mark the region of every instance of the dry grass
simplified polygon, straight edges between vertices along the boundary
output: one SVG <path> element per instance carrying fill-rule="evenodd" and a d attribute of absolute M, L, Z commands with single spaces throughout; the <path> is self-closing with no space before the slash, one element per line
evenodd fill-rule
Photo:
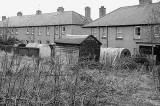
<path fill-rule="evenodd" d="M 58 58 L 44 59 L 33 58 L 14 56 L 3 53 L 2 52 L 0 60 L 1 61 L 0 68 L 0 101 L 3 97 L 3 103 L 13 105 L 36 106 L 98 106 L 155 106 L 159 104 L 152 99 L 159 98 L 159 91 L 156 89 L 158 84 L 156 79 L 159 78 L 152 73 L 159 69 L 155 67 L 153 71 L 149 72 L 145 71 L 145 68 L 140 67 L 129 70 L 129 68 L 123 70 L 119 68 L 104 66 L 99 63 L 91 62 L 79 63 L 75 65 L 71 65 L 65 66 L 60 62 Z"/>

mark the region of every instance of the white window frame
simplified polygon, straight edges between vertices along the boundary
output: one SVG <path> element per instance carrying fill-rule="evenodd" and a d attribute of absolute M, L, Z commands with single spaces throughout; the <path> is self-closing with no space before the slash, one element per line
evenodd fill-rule
<path fill-rule="evenodd" d="M 134 39 L 141 39 L 141 31 L 142 33 L 141 29 L 141 26 L 135 26 L 134 29 Z M 140 33 L 139 31 L 140 34 L 138 34 L 140 35 L 136 34 L 136 29 L 139 28 L 140 28 Z"/>
<path fill-rule="evenodd" d="M 155 25 L 157 26 L 154 26 L 154 37 L 160 37 L 160 31 L 159 33 L 160 29 L 160 26 L 159 25 Z M 159 29 L 156 29 L 157 28 Z"/>
<path fill-rule="evenodd" d="M 3 33 L 3 30 L 0 29 L 0 34 L 2 37 Z"/>
<path fill-rule="evenodd" d="M 54 26 L 54 38 L 55 40 L 60 38 L 59 32 L 60 34 L 59 29 L 61 27 L 57 26 Z"/>
<path fill-rule="evenodd" d="M 106 30 L 106 28 L 104 28 L 106 27 L 102 28 L 102 37 L 100 38 L 105 39 L 107 38 L 106 33 L 107 35 Z"/>
<path fill-rule="evenodd" d="M 15 35 L 18 35 L 18 30 L 19 29 L 15 28 Z"/>
<path fill-rule="evenodd" d="M 14 35 L 14 28 L 11 28 L 10 33 L 12 35 Z"/>
<path fill-rule="evenodd" d="M 38 36 L 41 36 L 42 32 L 41 33 L 41 29 L 42 28 L 38 27 Z"/>
<path fill-rule="evenodd" d="M 30 33 L 30 28 L 28 26 L 26 30 L 27 31 L 26 34 L 29 35 Z"/>
<path fill-rule="evenodd" d="M 92 28 L 92 33 L 95 37 L 96 35 L 97 32 L 96 31 L 97 28 Z"/>
<path fill-rule="evenodd" d="M 35 28 L 33 26 L 31 29 L 31 35 L 34 35 L 35 31 Z"/>
<path fill-rule="evenodd" d="M 50 27 L 48 25 L 46 28 L 46 35 L 49 36 L 50 34 L 50 33 L 49 30 L 50 32 Z"/>
<path fill-rule="evenodd" d="M 116 30 L 116 39 L 123 39 L 123 35 L 122 28 L 121 27 L 117 27 Z"/>
<path fill-rule="evenodd" d="M 66 28 L 67 27 L 63 26 L 62 25 L 61 30 L 62 35 L 64 35 L 66 30 Z"/>

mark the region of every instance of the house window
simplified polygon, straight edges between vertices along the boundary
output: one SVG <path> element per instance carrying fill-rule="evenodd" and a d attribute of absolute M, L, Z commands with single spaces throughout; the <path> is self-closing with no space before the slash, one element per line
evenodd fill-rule
<path fill-rule="evenodd" d="M 31 30 L 31 34 L 34 35 L 34 27 L 32 27 Z"/>
<path fill-rule="evenodd" d="M 41 44 L 43 42 L 40 40 L 38 40 L 38 43 Z"/>
<path fill-rule="evenodd" d="M 29 28 L 26 29 L 26 34 L 29 35 Z"/>
<path fill-rule="evenodd" d="M 92 28 L 91 31 L 92 35 L 96 37 L 97 31 L 96 33 L 96 28 Z"/>
<path fill-rule="evenodd" d="M 0 35 L 2 36 L 3 35 L 3 31 L 1 29 L 0 31 Z"/>
<path fill-rule="evenodd" d="M 15 34 L 18 35 L 18 30 L 19 29 L 15 28 Z"/>
<path fill-rule="evenodd" d="M 11 28 L 11 35 L 14 35 L 14 28 Z"/>
<path fill-rule="evenodd" d="M 160 37 L 159 33 L 160 29 L 159 31 L 159 26 L 154 26 L 154 36 L 156 37 Z"/>
<path fill-rule="evenodd" d="M 59 33 L 59 26 L 55 26 L 54 29 L 54 31 L 55 39 L 59 39 L 60 38 Z"/>
<path fill-rule="evenodd" d="M 28 42 L 30 41 L 26 40 L 26 44 L 30 43 Z"/>
<path fill-rule="evenodd" d="M 66 27 L 62 26 L 62 35 L 66 34 L 65 33 L 65 28 Z"/>
<path fill-rule="evenodd" d="M 48 40 L 45 41 L 47 42 L 45 43 L 50 44 L 50 41 Z"/>
<path fill-rule="evenodd" d="M 141 31 L 141 27 L 140 26 L 136 26 L 134 29 L 134 39 L 140 39 Z"/>
<path fill-rule="evenodd" d="M 47 27 L 46 28 L 46 35 L 49 36 L 50 35 L 49 30 L 51 28 Z"/>
<path fill-rule="evenodd" d="M 102 39 L 106 39 L 107 35 L 106 37 L 106 32 L 105 28 L 102 28 Z"/>
<path fill-rule="evenodd" d="M 122 40 L 123 39 L 123 35 L 122 30 L 120 27 L 117 27 L 116 30 L 116 39 L 118 40 Z"/>
<path fill-rule="evenodd" d="M 42 28 L 38 27 L 38 36 L 40 36 L 42 34 L 41 29 Z"/>
<path fill-rule="evenodd" d="M 58 35 L 59 33 L 59 27 L 57 26 L 55 26 L 55 35 Z"/>

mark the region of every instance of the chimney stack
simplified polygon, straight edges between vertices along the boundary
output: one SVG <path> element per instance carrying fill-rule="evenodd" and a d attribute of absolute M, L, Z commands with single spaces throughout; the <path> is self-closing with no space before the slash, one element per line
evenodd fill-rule
<path fill-rule="evenodd" d="M 6 16 L 2 16 L 2 20 L 3 22 L 6 18 Z"/>
<path fill-rule="evenodd" d="M 22 16 L 22 12 L 17 12 L 17 16 Z"/>
<path fill-rule="evenodd" d="M 106 8 L 103 7 L 105 6 L 101 6 L 99 9 L 99 18 L 104 16 L 106 13 Z"/>
<path fill-rule="evenodd" d="M 91 11 L 90 7 L 86 6 L 88 7 L 85 7 L 85 17 L 90 18 L 91 18 Z"/>
<path fill-rule="evenodd" d="M 139 4 L 141 5 L 150 4 L 152 3 L 152 0 L 139 0 Z"/>
<path fill-rule="evenodd" d="M 41 10 L 37 10 L 36 13 L 36 15 L 41 15 L 42 13 L 42 11 Z"/>
<path fill-rule="evenodd" d="M 64 12 L 64 8 L 62 7 L 58 7 L 57 12 Z"/>

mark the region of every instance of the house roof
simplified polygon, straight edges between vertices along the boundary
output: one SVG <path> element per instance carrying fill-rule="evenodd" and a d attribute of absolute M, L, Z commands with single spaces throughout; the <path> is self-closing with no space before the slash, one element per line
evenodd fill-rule
<path fill-rule="evenodd" d="M 48 13 L 44 13 L 39 15 L 33 14 L 35 15 L 28 15 L 18 16 L 14 16 L 10 17 L 4 21 L 1 21 L 0 23 L 0 27 L 6 26 L 13 27 L 31 26 L 37 26 L 54 25 L 70 25 L 72 24 L 77 25 L 81 25 L 91 22 L 91 19 L 89 19 L 73 11 L 66 11 L 62 12 L 58 12 Z"/>
<path fill-rule="evenodd" d="M 98 44 L 102 44 L 92 35 L 67 35 L 62 38 L 57 40 L 55 40 L 56 45 L 57 44 L 72 44 L 79 45 L 89 37 L 92 37 L 100 43 Z"/>
<path fill-rule="evenodd" d="M 155 14 L 160 14 L 160 11 L 158 13 L 158 9 L 159 11 L 160 9 L 160 3 L 151 3 L 153 4 L 139 5 L 129 6 L 125 7 L 121 7 L 115 10 L 110 13 L 106 14 L 104 17 L 96 19 L 96 20 L 91 22 L 91 23 L 84 25 L 84 27 L 89 27 L 106 26 L 118 26 L 135 25 L 139 25 L 151 23 L 160 23 L 160 17 L 158 20 L 156 17 L 156 21 L 153 21 L 153 16 L 157 16 L 155 17 L 159 16 Z"/>

